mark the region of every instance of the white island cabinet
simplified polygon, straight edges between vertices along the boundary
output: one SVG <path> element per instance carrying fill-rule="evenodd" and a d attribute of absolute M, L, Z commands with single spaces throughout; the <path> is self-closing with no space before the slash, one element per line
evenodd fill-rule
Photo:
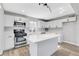
<path fill-rule="evenodd" d="M 58 43 L 58 37 L 60 37 L 56 34 L 50 33 L 48 34 L 36 34 L 30 35 L 28 39 L 29 39 L 29 41 L 30 47 L 29 45 L 30 55 L 33 56 L 49 56 L 53 54 L 57 49 Z"/>

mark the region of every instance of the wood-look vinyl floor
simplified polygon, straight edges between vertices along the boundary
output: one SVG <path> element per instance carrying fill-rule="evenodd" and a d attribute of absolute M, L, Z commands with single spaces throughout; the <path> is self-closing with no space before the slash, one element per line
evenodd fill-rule
<path fill-rule="evenodd" d="M 68 43 L 62 42 L 64 43 L 59 44 L 60 47 L 58 49 L 53 55 L 54 56 L 79 56 L 79 47 Z"/>
<path fill-rule="evenodd" d="M 4 51 L 3 56 L 29 56 L 29 50 L 27 45 L 26 47 L 22 47 L 13 49 L 6 51 Z"/>
<path fill-rule="evenodd" d="M 74 45 L 63 42 L 64 43 L 59 44 L 60 47 L 58 49 L 52 56 L 79 56 L 79 47 Z M 29 46 L 25 46 L 27 47 L 24 47 L 13 49 L 6 51 L 4 51 L 3 56 L 30 56 L 29 51 Z"/>

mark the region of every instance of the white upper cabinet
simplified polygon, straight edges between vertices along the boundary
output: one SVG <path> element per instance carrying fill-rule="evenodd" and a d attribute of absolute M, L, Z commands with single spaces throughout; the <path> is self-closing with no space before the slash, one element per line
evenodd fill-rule
<path fill-rule="evenodd" d="M 14 19 L 14 16 L 7 15 L 3 16 L 6 18 L 4 18 L 5 22 L 4 20 L 5 24 L 5 26 L 8 26 L 13 27 L 15 17 Z"/>
<path fill-rule="evenodd" d="M 26 19 L 22 17 L 9 15 L 5 15 L 4 17 L 6 18 L 4 18 L 5 22 L 5 26 L 13 27 L 14 25 L 14 21 L 22 22 L 26 22 Z"/>
<path fill-rule="evenodd" d="M 29 25 L 27 26 L 29 26 L 29 30 L 33 31 L 33 30 L 37 31 L 42 27 L 42 23 L 39 21 L 29 21 Z"/>
<path fill-rule="evenodd" d="M 47 23 L 51 25 L 50 27 L 52 28 L 56 28 L 55 21 L 50 21 L 52 22 Z"/>
<path fill-rule="evenodd" d="M 52 28 L 59 28 L 63 27 L 63 23 L 65 22 L 76 21 L 76 17 L 77 16 L 73 17 L 62 19 L 57 20 L 49 22 L 48 25 L 50 24 Z"/>
<path fill-rule="evenodd" d="M 57 22 L 56 26 L 57 28 L 61 28 L 62 26 L 62 22 Z"/>
<path fill-rule="evenodd" d="M 62 23 L 65 22 L 67 22 L 67 19 L 61 19 Z"/>
<path fill-rule="evenodd" d="M 26 19 L 22 17 L 16 16 L 15 18 L 14 16 L 14 21 L 21 22 L 26 22 Z"/>
<path fill-rule="evenodd" d="M 76 21 L 76 17 L 77 16 L 73 17 L 62 19 L 52 21 L 48 22 L 44 22 L 43 27 L 54 28 L 62 28 L 63 26 L 64 21 L 65 22 Z"/>
<path fill-rule="evenodd" d="M 62 23 L 64 21 L 60 20 L 57 20 L 49 22 L 49 25 L 51 25 L 51 28 L 59 28 L 63 26 Z"/>
<path fill-rule="evenodd" d="M 54 23 L 56 27 L 54 28 L 56 28 L 62 27 L 62 22 L 59 22 L 62 20 L 58 20 L 54 21 Z"/>
<path fill-rule="evenodd" d="M 36 28 L 37 24 L 35 21 L 29 21 L 29 28 L 30 30 L 34 30 Z"/>
<path fill-rule="evenodd" d="M 70 21 L 76 21 L 76 17 L 72 17 L 68 18 L 69 20 Z"/>

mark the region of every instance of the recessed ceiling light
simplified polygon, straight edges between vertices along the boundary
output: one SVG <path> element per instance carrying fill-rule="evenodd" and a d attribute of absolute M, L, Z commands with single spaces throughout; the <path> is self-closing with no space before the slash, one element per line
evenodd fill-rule
<path fill-rule="evenodd" d="M 60 13 L 63 13 L 65 10 L 62 8 L 58 8 L 60 9 Z"/>
<path fill-rule="evenodd" d="M 23 9 L 22 12 L 25 12 Z"/>

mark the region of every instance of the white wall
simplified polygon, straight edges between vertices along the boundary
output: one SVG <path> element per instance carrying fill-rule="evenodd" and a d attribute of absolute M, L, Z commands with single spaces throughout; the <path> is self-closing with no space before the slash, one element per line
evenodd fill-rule
<path fill-rule="evenodd" d="M 75 37 L 76 41 L 76 42 L 79 46 L 79 15 L 77 18 L 76 26 L 74 27 L 76 27 L 74 31 L 75 31 L 75 35 L 76 39 Z"/>
<path fill-rule="evenodd" d="M 79 3 L 73 3 L 71 4 L 77 16 L 77 21 L 75 22 L 64 23 L 63 26 L 64 24 L 63 28 L 64 40 L 65 41 L 79 46 Z"/>
<path fill-rule="evenodd" d="M 77 22 L 67 22 L 69 23 L 64 23 L 63 26 L 63 31 L 64 41 L 75 43 L 76 39 L 75 40 L 76 36 L 75 38 L 76 30 L 76 26 L 75 28 L 76 24 L 75 23 Z"/>
<path fill-rule="evenodd" d="M 79 46 L 79 16 L 77 16 L 77 21 L 75 22 L 64 23 L 63 26 L 64 24 L 63 28 L 64 40 L 65 41 Z"/>

